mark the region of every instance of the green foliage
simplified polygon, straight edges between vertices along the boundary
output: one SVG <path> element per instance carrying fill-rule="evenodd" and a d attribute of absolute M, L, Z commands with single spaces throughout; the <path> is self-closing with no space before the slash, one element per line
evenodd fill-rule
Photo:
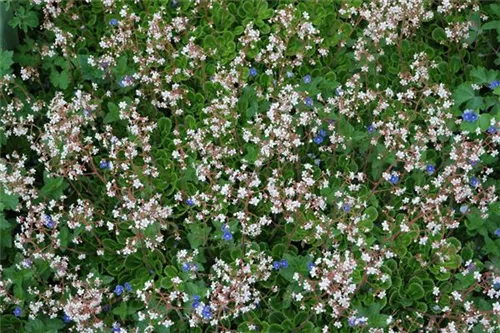
<path fill-rule="evenodd" d="M 13 53 L 14 52 L 10 51 L 0 49 L 0 76 L 4 76 L 11 73 L 12 72 L 11 65 L 14 63 L 12 59 Z"/>
<path fill-rule="evenodd" d="M 21 6 L 16 10 L 13 18 L 9 21 L 9 25 L 14 28 L 19 28 L 26 32 L 30 29 L 36 28 L 39 24 L 38 13 L 32 10 L 31 6 Z"/>

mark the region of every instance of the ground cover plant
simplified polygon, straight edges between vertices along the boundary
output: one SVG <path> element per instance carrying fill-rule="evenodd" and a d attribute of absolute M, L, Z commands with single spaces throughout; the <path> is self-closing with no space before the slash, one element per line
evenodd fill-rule
<path fill-rule="evenodd" d="M 419 332 L 500 332 L 500 222 L 498 145 L 500 141 L 500 3 L 474 0 L 272 1 L 171 0 L 118 1 L 25 0 L 0 3 L 0 259 L 0 328 L 2 332 Z"/>

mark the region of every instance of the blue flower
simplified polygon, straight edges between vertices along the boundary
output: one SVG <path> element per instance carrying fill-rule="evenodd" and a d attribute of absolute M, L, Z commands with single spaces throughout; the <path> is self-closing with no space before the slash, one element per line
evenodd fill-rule
<path fill-rule="evenodd" d="M 316 265 L 312 262 L 309 262 L 307 265 L 309 271 L 311 271 L 315 266 Z"/>
<path fill-rule="evenodd" d="M 473 110 L 468 109 L 464 111 L 462 115 L 463 120 L 467 122 L 474 122 L 478 119 L 478 115 L 477 114 L 473 112 Z"/>
<path fill-rule="evenodd" d="M 487 129 L 487 133 L 492 134 L 496 134 L 497 130 L 496 126 L 493 125 L 491 126 Z"/>
<path fill-rule="evenodd" d="M 319 166 L 321 162 L 321 160 L 319 159 L 315 159 L 314 161 L 315 165 Z"/>
<path fill-rule="evenodd" d="M 286 74 L 288 78 L 290 78 L 294 76 L 294 73 L 290 71 L 286 71 L 288 72 Z"/>
<path fill-rule="evenodd" d="M 223 234 L 223 239 L 227 241 L 228 241 L 232 239 L 232 235 L 229 231 L 225 231 Z"/>
<path fill-rule="evenodd" d="M 183 263 L 182 270 L 186 272 L 190 270 L 191 266 L 190 263 L 185 263 L 184 265 Z"/>
<path fill-rule="evenodd" d="M 464 204 L 465 205 L 460 206 L 460 207 L 459 209 L 462 214 L 465 214 L 468 210 L 468 206 Z"/>
<path fill-rule="evenodd" d="M 52 229 L 53 228 L 55 224 L 50 215 L 45 215 L 44 213 L 43 217 L 45 226 L 50 229 Z"/>
<path fill-rule="evenodd" d="M 282 259 L 280 262 L 281 267 L 283 268 L 287 268 L 288 266 L 288 261 L 286 259 Z"/>
<path fill-rule="evenodd" d="M 478 160 L 472 160 L 472 159 L 469 161 L 472 166 L 476 166 L 476 165 L 478 162 Z"/>
<path fill-rule="evenodd" d="M 490 83 L 489 88 L 492 90 L 500 86 L 500 81 L 494 81 Z"/>
<path fill-rule="evenodd" d="M 479 181 L 476 177 L 472 177 L 471 176 L 470 183 L 472 187 L 477 187 L 479 185 Z"/>
<path fill-rule="evenodd" d="M 345 204 L 343 207 L 344 212 L 349 212 L 351 210 L 351 206 L 349 204 Z"/>
<path fill-rule="evenodd" d="M 118 24 L 118 20 L 114 18 L 110 20 L 109 23 L 111 26 L 117 26 Z"/>
<path fill-rule="evenodd" d="M 339 88 L 336 88 L 335 93 L 338 97 L 339 96 L 343 95 L 344 92 L 342 88 L 341 87 L 337 87 Z"/>
<path fill-rule="evenodd" d="M 127 75 L 120 81 L 120 86 L 122 87 L 126 87 L 132 84 L 133 82 L 133 78 L 131 76 Z"/>
<path fill-rule="evenodd" d="M 308 84 L 309 83 L 311 82 L 311 75 L 307 74 L 309 75 L 306 75 L 303 79 L 304 83 Z"/>
<path fill-rule="evenodd" d="M 121 325 L 117 322 L 113 323 L 112 333 L 113 332 L 119 332 L 121 331 L 120 326 Z"/>
<path fill-rule="evenodd" d="M 499 228 L 495 230 L 494 234 L 499 237 L 500 237 L 500 228 Z"/>
<path fill-rule="evenodd" d="M 125 282 L 124 285 L 125 289 L 129 292 L 132 292 L 133 288 L 132 290 L 132 287 L 129 282 Z"/>
<path fill-rule="evenodd" d="M 311 97 L 306 97 L 305 102 L 306 106 L 312 107 L 311 106 L 313 105 L 313 101 Z"/>
<path fill-rule="evenodd" d="M 435 166 L 429 164 L 429 165 L 426 166 L 426 170 L 429 174 L 433 174 L 435 171 Z"/>
<path fill-rule="evenodd" d="M 193 302 L 192 307 L 196 309 L 200 304 L 200 296 L 198 295 L 194 295 L 193 298 Z"/>
<path fill-rule="evenodd" d="M 274 261 L 273 263 L 273 267 L 275 270 L 279 270 L 281 265 L 280 266 L 280 262 L 278 261 Z"/>
<path fill-rule="evenodd" d="M 104 160 L 103 160 L 101 161 L 100 161 L 99 165 L 100 169 L 106 169 L 110 170 L 111 169 L 111 165 L 110 162 L 108 162 Z"/>
<path fill-rule="evenodd" d="M 348 319 L 348 324 L 351 328 L 352 327 L 356 325 L 356 318 L 354 317 L 352 317 Z"/>
<path fill-rule="evenodd" d="M 257 71 L 256 69 L 252 67 L 251 69 L 250 67 L 249 75 L 253 77 L 257 76 Z"/>
<path fill-rule="evenodd" d="M 64 314 L 62 318 L 63 322 L 67 324 L 71 322 L 72 321 L 70 317 L 68 315 Z"/>
<path fill-rule="evenodd" d="M 372 124 L 370 124 L 367 128 L 367 129 L 369 133 L 373 133 L 375 129 L 374 125 Z"/>
<path fill-rule="evenodd" d="M 500 282 L 496 282 L 493 284 L 493 288 L 496 290 L 500 290 Z"/>
<path fill-rule="evenodd" d="M 389 180 L 390 183 L 394 185 L 399 181 L 399 176 L 396 174 L 392 174 Z"/>
<path fill-rule="evenodd" d="M 320 144 L 324 141 L 324 137 L 320 136 L 317 136 L 313 139 L 314 143 L 315 143 L 319 145 Z"/>
<path fill-rule="evenodd" d="M 85 109 L 83 111 L 84 116 L 88 117 L 92 114 L 91 113 L 89 110 Z"/>
<path fill-rule="evenodd" d="M 123 293 L 124 289 L 123 286 L 119 285 L 117 285 L 114 290 L 114 293 L 118 296 L 119 296 Z"/>
<path fill-rule="evenodd" d="M 211 309 L 209 305 L 205 305 L 202 311 L 202 315 L 204 319 L 208 319 L 207 320 L 212 318 L 212 316 Z"/>
<path fill-rule="evenodd" d="M 22 310 L 18 305 L 14 310 L 13 312 L 14 316 L 19 317 L 21 315 L 22 311 Z"/>
<path fill-rule="evenodd" d="M 50 220 L 46 222 L 46 224 L 47 228 L 52 229 L 54 226 L 54 221 Z"/>
<path fill-rule="evenodd" d="M 320 129 L 318 135 L 322 137 L 326 137 L 327 133 L 326 130 L 322 129 Z"/>
<path fill-rule="evenodd" d="M 103 311 L 105 312 L 109 312 L 110 308 L 110 305 L 109 304 L 105 304 L 103 307 Z"/>
<path fill-rule="evenodd" d="M 186 204 L 191 207 L 195 205 L 194 201 L 190 198 L 189 197 L 186 201 Z"/>

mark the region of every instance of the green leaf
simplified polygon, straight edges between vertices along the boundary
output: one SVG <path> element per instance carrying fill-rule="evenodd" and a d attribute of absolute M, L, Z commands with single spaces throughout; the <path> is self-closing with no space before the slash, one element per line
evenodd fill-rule
<path fill-rule="evenodd" d="M 488 254 L 490 254 L 497 257 L 500 256 L 500 239 L 498 239 L 494 241 L 488 236 L 484 236 L 485 246 L 483 246 L 483 250 Z"/>
<path fill-rule="evenodd" d="M 425 292 L 422 286 L 417 283 L 411 283 L 408 288 L 407 295 L 411 297 L 413 300 L 417 300 L 422 298 L 425 296 Z"/>
<path fill-rule="evenodd" d="M 432 32 L 432 37 L 435 41 L 439 43 L 442 41 L 447 39 L 447 37 L 446 33 L 444 29 L 440 27 L 436 27 Z"/>
<path fill-rule="evenodd" d="M 75 67 L 79 68 L 83 76 L 84 80 L 86 80 L 100 84 L 104 81 L 102 77 L 104 72 L 98 67 L 92 66 L 88 63 L 89 55 L 83 54 L 79 54 L 76 58 L 72 60 Z"/>
<path fill-rule="evenodd" d="M 170 265 L 165 267 L 164 272 L 168 278 L 169 277 L 172 278 L 178 275 L 178 271 L 176 267 Z"/>
<path fill-rule="evenodd" d="M 500 32 L 500 20 L 493 20 L 495 21 L 490 21 L 481 26 L 482 30 L 492 30 L 494 29 L 498 31 L 499 34 Z"/>
<path fill-rule="evenodd" d="M 26 9 L 23 5 L 16 11 L 14 19 L 13 17 L 9 22 L 9 25 L 14 28 L 18 27 L 26 33 L 28 30 L 28 28 L 34 28 L 38 26 L 39 22 L 38 17 L 36 12 Z"/>
<path fill-rule="evenodd" d="M 285 332 L 285 330 L 278 324 L 274 323 L 269 326 L 267 330 L 267 333 L 278 333 Z"/>
<path fill-rule="evenodd" d="M 173 282 L 170 280 L 173 279 L 169 277 L 165 277 L 161 279 L 160 283 L 161 287 L 165 289 L 169 289 L 173 287 Z"/>
<path fill-rule="evenodd" d="M 63 328 L 64 326 L 64 322 L 63 324 L 62 320 L 54 318 L 44 318 L 43 321 L 45 325 L 48 330 L 56 330 L 56 331 Z"/>
<path fill-rule="evenodd" d="M 363 214 L 366 217 L 358 223 L 358 227 L 363 231 L 370 231 L 373 227 L 373 222 L 377 219 L 378 215 L 378 212 L 376 208 L 372 206 L 370 206 L 365 210 Z"/>
<path fill-rule="evenodd" d="M 208 35 L 204 38 L 203 43 L 203 45 L 205 50 L 213 50 L 217 48 L 217 42 L 214 36 L 210 35 Z"/>
<path fill-rule="evenodd" d="M 364 215 L 366 215 L 366 220 L 368 220 L 372 222 L 376 220 L 378 216 L 378 212 L 376 208 L 371 206 L 372 207 L 368 207 L 364 212 Z"/>
<path fill-rule="evenodd" d="M 493 213 L 497 215 L 500 215 L 500 202 L 497 201 L 489 204 L 489 210 Z"/>
<path fill-rule="evenodd" d="M 475 207 L 471 209 L 470 213 L 467 214 L 467 217 L 465 221 L 465 224 L 468 230 L 475 230 L 481 227 L 485 222 L 485 220 L 481 217 L 479 212 L 477 208 L 476 209 Z"/>
<path fill-rule="evenodd" d="M 443 262 L 443 267 L 447 268 L 448 269 L 455 269 L 459 268 L 462 262 L 462 259 L 460 255 L 459 255 L 453 254 L 455 255 L 450 255 L 450 259 L 444 263 Z"/>
<path fill-rule="evenodd" d="M 244 157 L 244 158 L 247 162 L 252 164 L 256 161 L 258 156 L 259 150 L 256 146 L 251 144 L 247 144 L 245 147 L 247 151 L 247 153 Z"/>
<path fill-rule="evenodd" d="M 4 77 L 4 76 L 12 73 L 11 65 L 14 63 L 12 59 L 13 55 L 12 51 L 1 50 L 0 48 L 0 77 Z"/>
<path fill-rule="evenodd" d="M 461 59 L 457 56 L 452 56 L 449 63 L 449 67 L 451 72 L 455 74 L 456 73 L 459 71 L 462 65 L 461 63 Z"/>
<path fill-rule="evenodd" d="M 8 229 L 4 230 L 0 229 L 0 249 L 3 248 L 11 248 L 12 246 L 12 235 L 10 230 Z"/>
<path fill-rule="evenodd" d="M 196 121 L 194 117 L 190 115 L 186 115 L 185 120 L 187 128 L 192 129 L 196 129 L 197 125 L 196 126 Z"/>
<path fill-rule="evenodd" d="M 163 117 L 158 120 L 158 127 L 160 131 L 162 136 L 166 136 L 170 133 L 172 125 L 172 123 L 170 119 L 166 117 Z"/>
<path fill-rule="evenodd" d="M 192 231 L 188 233 L 187 237 L 190 244 L 193 249 L 195 249 L 205 245 L 208 239 L 208 237 L 212 228 L 208 226 L 204 223 L 198 222 L 199 223 L 194 223 L 189 226 L 189 229 Z"/>
<path fill-rule="evenodd" d="M 480 127 L 482 131 L 486 131 L 489 128 L 492 117 L 488 114 L 481 114 L 479 117 L 479 127 Z"/>
<path fill-rule="evenodd" d="M 471 72 L 471 76 L 476 79 L 474 83 L 481 84 L 489 84 L 496 79 L 497 75 L 496 76 L 496 71 L 492 70 L 486 70 L 485 68 L 481 67 L 476 67 L 478 68 L 474 68 Z"/>
<path fill-rule="evenodd" d="M 116 121 L 120 120 L 120 111 L 119 107 L 115 104 L 111 102 L 108 102 L 107 107 L 108 105 L 108 112 L 104 118 L 103 122 L 106 124 L 116 122 Z"/>
<path fill-rule="evenodd" d="M 2 212 L 0 212 L 0 231 L 6 231 L 6 233 L 10 235 L 10 231 L 13 227 L 13 224 L 9 223 L 5 217 L 4 213 Z M 0 238 L 0 244 L 3 244 L 2 240 Z M 2 234 L 3 236 L 3 233 Z"/>
<path fill-rule="evenodd" d="M 68 88 L 70 81 L 70 74 L 68 69 L 67 69 L 60 71 L 53 69 L 50 74 L 49 78 L 51 83 L 57 88 L 64 90 Z"/>
<path fill-rule="evenodd" d="M 278 244 L 273 247 L 272 252 L 273 257 L 277 260 L 281 259 L 285 253 L 286 247 L 286 245 L 284 244 Z"/>
<path fill-rule="evenodd" d="M 70 237 L 69 229 L 65 226 L 61 227 L 60 230 L 59 236 L 60 242 L 60 246 L 62 250 L 65 250 L 67 247 L 69 243 Z"/>
<path fill-rule="evenodd" d="M 112 311 L 112 313 L 117 315 L 119 316 L 121 320 L 124 320 L 126 318 L 127 314 L 127 303 L 122 301 L 119 306 L 114 308 Z"/>
<path fill-rule="evenodd" d="M 471 99 L 475 96 L 475 94 L 470 84 L 462 84 L 454 91 L 453 96 L 454 101 L 456 106 L 459 106 L 465 102 L 469 101 Z"/>
<path fill-rule="evenodd" d="M 41 189 L 41 193 L 48 198 L 53 199 L 58 199 L 62 196 L 63 192 L 70 185 L 66 182 L 65 182 L 63 177 L 53 177 L 49 178 L 48 173 L 45 171 L 43 176 L 45 185 Z"/>
<path fill-rule="evenodd" d="M 115 74 L 118 77 L 120 77 L 124 76 L 127 72 L 128 68 L 127 62 L 128 64 L 128 58 L 126 54 L 122 54 L 119 59 L 118 58 L 117 64 L 113 70 Z"/>
<path fill-rule="evenodd" d="M 33 320 L 29 320 L 24 327 L 25 331 L 25 332 L 32 333 L 48 333 L 46 325 L 39 319 L 35 319 Z"/>
<path fill-rule="evenodd" d="M 1 192 L 0 190 L 0 211 L 2 211 L 6 209 L 9 210 L 13 210 L 18 206 L 19 202 L 19 197 L 18 195 L 10 194 L 6 194 L 3 189 Z"/>

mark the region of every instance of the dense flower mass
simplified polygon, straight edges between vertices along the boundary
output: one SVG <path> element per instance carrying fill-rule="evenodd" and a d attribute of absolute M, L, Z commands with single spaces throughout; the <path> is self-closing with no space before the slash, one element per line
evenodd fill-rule
<path fill-rule="evenodd" d="M 23 0 L 0 3 L 0 313 L 0 332 L 59 332 L 317 332 L 443 332 L 500 332 L 500 168 L 498 146 L 500 142 L 500 56 L 498 52 L 500 4 L 475 0 L 272 1 L 176 0 L 92 0 Z"/>

